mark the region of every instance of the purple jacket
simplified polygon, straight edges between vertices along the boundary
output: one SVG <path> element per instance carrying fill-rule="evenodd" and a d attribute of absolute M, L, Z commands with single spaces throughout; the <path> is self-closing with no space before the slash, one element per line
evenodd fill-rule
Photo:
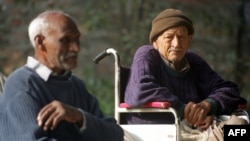
<path fill-rule="evenodd" d="M 139 48 L 136 52 L 131 67 L 131 71 L 126 90 L 125 95 L 125 102 L 134 107 L 137 107 L 144 104 L 148 102 L 157 101 L 166 101 L 170 102 L 172 107 L 179 111 L 181 116 L 183 113 L 184 105 L 191 101 L 195 102 L 199 102 L 206 99 L 212 104 L 212 114 L 228 114 L 235 110 L 239 104 L 244 99 L 240 97 L 239 89 L 235 83 L 228 81 L 223 80 L 216 72 L 212 70 L 210 66 L 199 56 L 191 52 L 188 52 L 185 57 L 186 57 L 190 65 L 190 70 L 184 74 L 176 71 L 172 69 L 165 64 L 157 50 L 152 47 L 154 46 L 146 45 Z M 154 122 L 158 123 L 165 122 L 169 122 L 164 115 L 158 114 L 158 116 L 154 116 L 145 114 L 132 114 L 128 119 L 128 123 L 149 123 Z"/>

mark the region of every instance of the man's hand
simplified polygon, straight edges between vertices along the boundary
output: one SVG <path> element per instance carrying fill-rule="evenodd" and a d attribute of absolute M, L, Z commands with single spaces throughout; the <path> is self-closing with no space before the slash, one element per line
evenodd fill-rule
<path fill-rule="evenodd" d="M 198 123 L 198 128 L 201 130 L 199 131 L 203 131 L 209 128 L 210 125 L 212 125 L 214 118 L 213 116 L 206 116 L 203 122 L 199 124 Z"/>
<path fill-rule="evenodd" d="M 52 102 L 48 104 L 39 111 L 37 118 L 39 127 L 40 126 L 42 126 L 45 131 L 49 130 L 54 130 L 61 121 L 66 121 L 70 123 L 74 123 L 78 125 L 79 127 L 82 126 L 83 117 L 81 112 L 77 109 L 76 108 L 62 103 L 58 101 L 52 101 Z"/>
<path fill-rule="evenodd" d="M 184 113 L 184 118 L 187 123 L 191 126 L 197 127 L 202 124 L 203 124 L 206 119 L 207 115 L 211 109 L 211 105 L 210 103 L 206 101 L 203 101 L 199 103 L 190 102 L 185 106 Z"/>

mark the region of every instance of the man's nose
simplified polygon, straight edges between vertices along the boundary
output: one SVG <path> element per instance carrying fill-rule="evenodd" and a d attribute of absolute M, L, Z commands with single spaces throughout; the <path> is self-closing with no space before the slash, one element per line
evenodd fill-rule
<path fill-rule="evenodd" d="M 70 51 L 79 52 L 80 50 L 80 44 L 79 43 L 75 41 L 76 42 L 71 42 L 70 47 Z"/>
<path fill-rule="evenodd" d="M 180 42 L 177 36 L 174 36 L 171 43 L 173 47 L 178 47 L 179 46 L 179 42 Z"/>

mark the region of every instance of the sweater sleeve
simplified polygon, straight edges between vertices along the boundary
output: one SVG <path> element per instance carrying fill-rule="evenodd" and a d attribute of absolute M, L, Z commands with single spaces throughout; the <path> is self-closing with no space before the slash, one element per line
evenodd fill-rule
<path fill-rule="evenodd" d="M 22 141 L 27 140 L 25 141 L 34 140 L 48 140 L 55 141 L 57 140 L 49 137 L 49 132 L 45 132 L 39 127 L 37 123 L 36 116 L 40 108 L 34 99 L 28 95 L 23 93 L 21 90 L 19 93 L 15 93 L 17 94 L 10 99 L 12 100 L 1 101 L 1 103 L 4 103 L 5 108 L 4 106 L 1 116 L 0 122 L 1 126 L 0 130 L 2 135 L 3 133 L 4 135 L 5 136 L 0 136 L 0 140 L 18 140 Z M 6 95 L 4 95 L 1 100 L 5 100 Z M 6 128 L 1 128 L 4 127 Z"/>
<path fill-rule="evenodd" d="M 239 89 L 236 83 L 229 81 L 225 80 L 208 65 L 208 63 L 199 56 L 191 53 L 188 57 L 191 63 L 191 66 L 194 71 L 196 75 L 196 80 L 197 88 L 201 97 L 204 99 L 209 99 L 213 101 L 213 103 L 216 103 L 217 110 L 213 109 L 214 114 L 228 114 L 232 113 L 232 111 L 236 109 L 242 99 L 240 95 Z"/>
<path fill-rule="evenodd" d="M 86 102 L 88 102 L 88 106 L 89 105 L 87 110 L 83 111 L 85 123 L 86 125 L 86 129 L 81 133 L 84 137 L 85 138 L 96 141 L 101 141 L 105 140 L 114 141 L 123 141 L 123 131 L 120 126 L 116 124 L 116 120 L 112 117 L 110 117 L 104 116 L 104 115 L 99 106 L 98 100 L 94 97 L 92 95 L 88 94 Z"/>
<path fill-rule="evenodd" d="M 0 105 L 1 109 L 0 120 L 0 134 L 1 132 L 0 140 L 2 141 L 7 140 L 11 141 L 12 140 L 28 141 L 33 140 L 48 140 L 55 141 L 57 140 L 49 137 L 50 132 L 45 132 L 38 126 L 37 122 L 36 117 L 38 113 L 41 108 L 41 104 L 39 104 L 36 98 L 30 94 L 28 84 L 32 84 L 20 78 L 27 76 L 28 71 L 23 71 L 24 69 L 15 72 L 9 76 L 5 84 L 4 94 L 0 98 Z M 19 71 L 21 75 L 19 75 Z"/>

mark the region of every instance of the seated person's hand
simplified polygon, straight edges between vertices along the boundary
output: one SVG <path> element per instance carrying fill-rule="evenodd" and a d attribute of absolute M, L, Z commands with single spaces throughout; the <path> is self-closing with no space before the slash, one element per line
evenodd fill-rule
<path fill-rule="evenodd" d="M 207 116 L 207 115 L 211 109 L 211 105 L 210 103 L 206 101 L 203 101 L 199 103 L 190 102 L 185 106 L 184 113 L 184 118 L 188 125 L 189 124 L 191 126 L 197 127 L 206 120 Z"/>
<path fill-rule="evenodd" d="M 54 130 L 61 121 L 66 121 L 70 123 L 74 123 L 78 125 L 79 127 L 82 126 L 83 117 L 81 112 L 76 108 L 62 103 L 58 101 L 52 101 L 52 102 L 42 108 L 38 114 L 37 118 L 38 122 L 38 125 L 42 127 L 45 131 L 50 130 Z"/>
<path fill-rule="evenodd" d="M 196 123 L 197 126 L 198 124 L 198 128 L 202 131 L 203 131 L 209 128 L 210 125 L 212 125 L 214 118 L 214 116 L 206 116 L 204 120 L 200 123 Z"/>

